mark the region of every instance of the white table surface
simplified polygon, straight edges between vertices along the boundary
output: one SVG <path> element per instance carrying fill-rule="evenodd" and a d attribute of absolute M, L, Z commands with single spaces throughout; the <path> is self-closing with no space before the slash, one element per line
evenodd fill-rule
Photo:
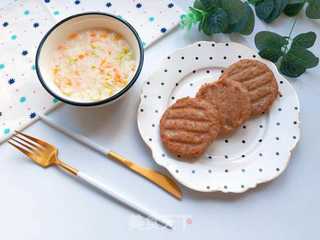
<path fill-rule="evenodd" d="M 160 228 L 155 225 L 139 226 L 141 222 L 134 213 L 55 168 L 45 170 L 36 166 L 6 143 L 0 147 L 1 158 L 0 171 L 0 239 L 48 240 L 65 239 L 132 239 L 170 239 L 177 238 L 192 239 L 208 237 L 215 239 L 291 239 L 315 239 L 318 234 L 320 210 L 320 158 L 320 112 L 319 108 L 320 94 L 320 66 L 295 80 L 291 80 L 300 98 L 301 104 L 302 138 L 294 152 L 289 166 L 285 173 L 271 183 L 264 184 L 243 194 L 195 193 L 183 187 L 184 199 L 179 202 L 150 183 L 119 165 L 98 155 L 40 122 L 29 128 L 28 132 L 43 138 L 60 147 L 60 158 L 96 177 L 131 198 L 169 218 L 175 217 L 176 228 L 171 230 Z M 141 77 L 131 90 L 127 97 L 113 105 L 97 109 L 81 109 L 67 106 L 63 106 L 49 116 L 65 126 L 81 133 L 121 153 L 142 165 L 161 170 L 153 161 L 148 149 L 140 138 L 136 122 L 136 112 L 142 83 L 152 71 L 156 69 L 160 60 L 176 49 L 185 46 L 198 40 L 209 39 L 195 31 L 187 32 L 178 29 L 146 51 L 145 63 Z M 258 20 L 255 31 L 271 28 L 284 35 L 289 32 L 292 20 L 284 17 L 273 24 L 266 26 Z M 315 31 L 320 36 L 320 21 L 311 21 L 300 16 L 294 32 Z M 246 38 L 235 35 L 230 38 L 253 47 L 253 34 Z M 186 8 L 191 1 L 177 0 L 176 3 Z M 320 55 L 320 39 L 318 39 L 313 51 Z M 193 219 L 191 224 L 183 224 L 189 218 Z M 217 41 L 224 38 L 218 35 L 213 38 Z"/>

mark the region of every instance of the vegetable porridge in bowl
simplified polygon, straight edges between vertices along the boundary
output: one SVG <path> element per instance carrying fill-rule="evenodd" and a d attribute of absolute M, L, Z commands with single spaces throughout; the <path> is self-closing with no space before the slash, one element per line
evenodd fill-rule
<path fill-rule="evenodd" d="M 77 33 L 73 33 L 69 35 L 66 41 L 58 46 L 53 57 L 52 73 L 54 76 L 54 82 L 63 94 L 77 100 L 95 101 L 107 98 L 118 92 L 126 86 L 135 73 L 136 63 L 131 48 L 125 39 L 120 35 L 116 33 L 101 29 L 96 29 L 92 30 L 87 30 Z"/>
<path fill-rule="evenodd" d="M 79 106 L 90 106 L 101 105 L 105 103 L 113 101 L 125 93 L 133 84 L 139 76 L 143 62 L 143 52 L 141 40 L 130 24 L 112 15 L 101 13 L 86 13 L 73 16 L 64 20 L 51 29 L 46 35 L 40 44 L 37 52 L 36 63 L 36 70 L 41 83 L 49 93 L 58 99 L 66 103 Z"/>

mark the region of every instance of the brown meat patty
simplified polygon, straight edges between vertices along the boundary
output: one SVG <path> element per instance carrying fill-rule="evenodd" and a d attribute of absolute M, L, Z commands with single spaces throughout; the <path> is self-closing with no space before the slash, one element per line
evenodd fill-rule
<path fill-rule="evenodd" d="M 208 146 L 218 135 L 220 128 L 220 118 L 219 113 L 216 108 L 204 100 L 200 99 L 186 97 L 178 100 L 165 111 L 160 121 L 160 136 L 163 143 L 167 150 L 179 157 L 188 158 L 193 158 L 198 157 L 204 153 Z"/>
<path fill-rule="evenodd" d="M 247 90 L 241 86 L 241 84 L 234 82 L 216 82 L 214 83 L 206 84 L 201 87 L 197 94 L 197 98 L 205 99 L 217 108 L 220 113 L 221 117 L 221 129 L 219 134 L 222 136 L 228 135 L 250 117 L 251 113 L 251 105 Z"/>
<path fill-rule="evenodd" d="M 251 116 L 257 116 L 269 110 L 272 105 L 278 94 L 278 85 L 275 77 L 273 73 L 266 65 L 261 62 L 254 60 L 245 59 L 237 62 L 228 67 L 220 77 L 219 81 L 234 81 L 239 82 L 248 90 L 252 106 L 251 107 Z"/>

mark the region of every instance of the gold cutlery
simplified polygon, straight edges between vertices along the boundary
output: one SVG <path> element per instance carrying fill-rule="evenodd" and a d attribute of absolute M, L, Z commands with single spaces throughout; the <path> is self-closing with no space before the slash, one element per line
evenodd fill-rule
<path fill-rule="evenodd" d="M 128 200 L 122 195 L 109 188 L 95 179 L 82 172 L 58 159 L 58 149 L 54 146 L 44 141 L 21 132 L 16 131 L 16 134 L 11 137 L 7 142 L 19 150 L 26 155 L 36 163 L 42 167 L 47 168 L 51 166 L 56 166 L 66 172 L 73 176 L 77 177 L 81 179 L 92 186 L 100 190 L 106 194 L 112 197 L 123 204 L 149 218 L 169 228 L 172 228 L 172 225 L 169 221 L 165 220 L 160 216 L 155 214 L 149 210 L 133 202 Z"/>
<path fill-rule="evenodd" d="M 129 160 L 115 152 L 107 149 L 97 144 L 91 140 L 77 133 L 75 133 L 68 129 L 64 128 L 57 124 L 47 116 L 41 115 L 40 118 L 45 123 L 68 136 L 83 144 L 87 146 L 93 150 L 103 155 L 113 159 L 120 163 L 134 172 L 152 182 L 175 197 L 180 200 L 182 197 L 182 193 L 178 185 L 169 177 L 151 169 L 146 168 L 142 167 L 135 163 Z"/>

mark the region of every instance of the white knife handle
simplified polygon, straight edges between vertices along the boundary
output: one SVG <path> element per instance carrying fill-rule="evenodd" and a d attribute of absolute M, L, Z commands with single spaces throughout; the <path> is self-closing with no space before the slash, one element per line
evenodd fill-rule
<path fill-rule="evenodd" d="M 110 196 L 118 201 L 123 204 L 138 212 L 144 216 L 150 218 L 150 219 L 159 223 L 171 229 L 173 227 L 171 223 L 167 220 L 162 219 L 162 217 L 156 215 L 149 210 L 133 202 L 128 200 L 122 195 L 118 193 L 117 193 L 105 185 L 93 178 L 84 173 L 79 171 L 77 174 L 77 176 L 90 185 L 98 189 L 109 196 Z"/>

